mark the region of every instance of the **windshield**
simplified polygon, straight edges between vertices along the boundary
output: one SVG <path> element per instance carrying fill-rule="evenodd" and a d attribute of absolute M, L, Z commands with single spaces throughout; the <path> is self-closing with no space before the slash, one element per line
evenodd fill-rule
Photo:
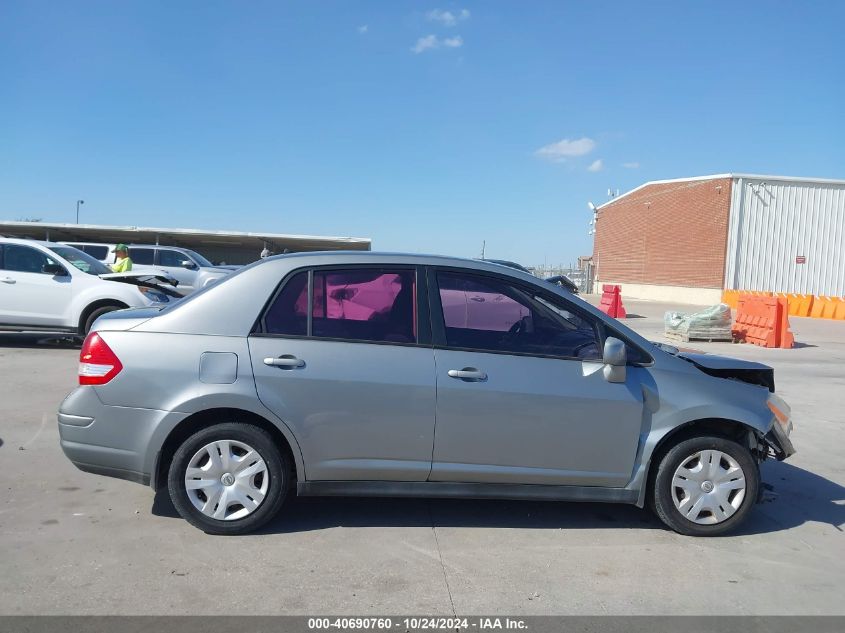
<path fill-rule="evenodd" d="M 213 267 L 213 264 L 208 260 L 198 253 L 192 250 L 188 249 L 181 249 L 187 253 L 202 267 Z"/>
<path fill-rule="evenodd" d="M 50 249 L 56 254 L 81 271 L 93 275 L 107 274 L 112 272 L 108 267 L 84 252 L 69 246 L 51 246 Z"/>

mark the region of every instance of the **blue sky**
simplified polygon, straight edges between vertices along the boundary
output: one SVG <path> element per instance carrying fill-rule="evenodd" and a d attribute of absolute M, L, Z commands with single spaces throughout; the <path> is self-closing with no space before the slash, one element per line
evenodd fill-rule
<path fill-rule="evenodd" d="M 567 263 L 592 249 L 587 201 L 604 202 L 608 188 L 627 190 L 647 180 L 730 172 L 845 178 L 845 3 L 841 2 L 402 2 L 128 2 L 0 2 L 0 218 L 73 222 L 76 198 L 84 198 L 83 222 L 373 237 L 375 249 L 477 256 L 485 239 L 488 256 L 512 259 L 528 265 Z"/>

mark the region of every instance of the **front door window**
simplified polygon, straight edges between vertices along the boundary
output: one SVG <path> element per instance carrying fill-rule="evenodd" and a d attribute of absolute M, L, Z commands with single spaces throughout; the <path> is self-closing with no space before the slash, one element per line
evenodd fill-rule
<path fill-rule="evenodd" d="M 519 287 L 497 279 L 460 273 L 442 272 L 437 275 L 445 329 L 446 345 L 451 348 L 594 360 L 602 358 L 595 323 L 567 308 Z"/>

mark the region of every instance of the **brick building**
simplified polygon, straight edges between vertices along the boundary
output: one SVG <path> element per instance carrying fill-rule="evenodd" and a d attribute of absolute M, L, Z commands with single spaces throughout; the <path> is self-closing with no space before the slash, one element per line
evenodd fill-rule
<path fill-rule="evenodd" d="M 593 261 L 597 283 L 619 283 L 627 296 L 698 304 L 719 302 L 723 289 L 751 290 L 844 296 L 845 288 L 845 181 L 733 174 L 648 182 L 597 208 Z"/>

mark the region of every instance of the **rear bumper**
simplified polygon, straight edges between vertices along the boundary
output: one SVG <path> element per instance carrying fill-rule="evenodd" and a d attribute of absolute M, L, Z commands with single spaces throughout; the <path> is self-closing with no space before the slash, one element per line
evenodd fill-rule
<path fill-rule="evenodd" d="M 172 413 L 160 410 L 110 406 L 102 403 L 93 387 L 83 386 L 73 391 L 62 403 L 57 416 L 61 448 L 73 464 L 83 471 L 124 479 L 148 485 L 154 468 L 155 458 L 160 448 L 156 444 L 158 435 L 156 431 L 165 419 L 172 423 Z"/>

